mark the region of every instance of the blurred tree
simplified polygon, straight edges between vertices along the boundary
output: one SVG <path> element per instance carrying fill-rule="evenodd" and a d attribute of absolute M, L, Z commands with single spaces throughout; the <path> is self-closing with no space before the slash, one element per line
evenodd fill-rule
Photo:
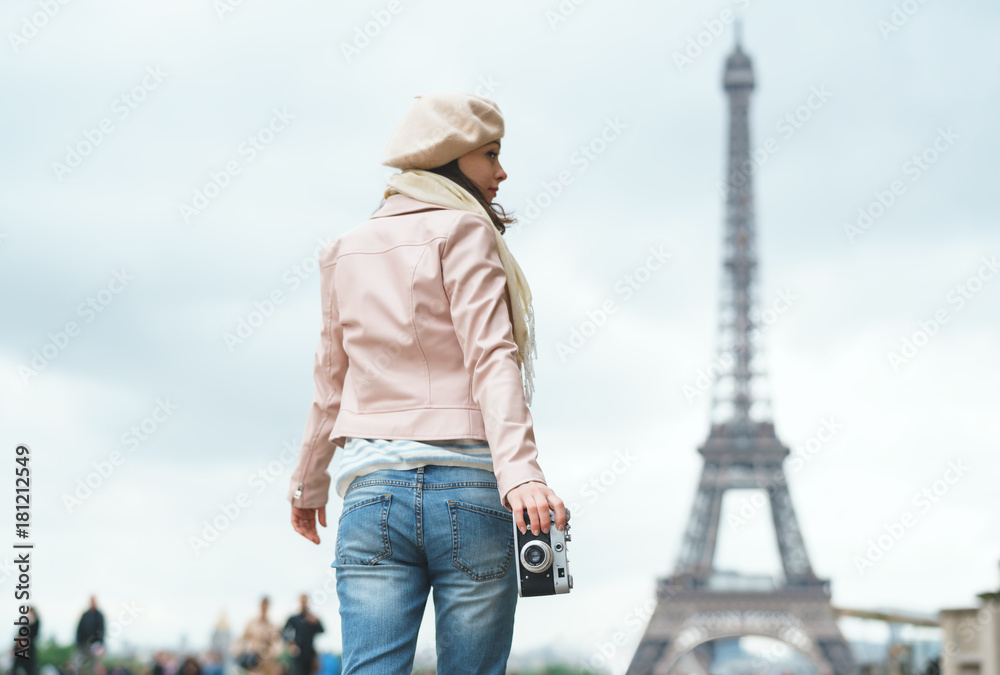
<path fill-rule="evenodd" d="M 51 635 L 48 640 L 42 643 L 37 646 L 37 651 L 39 667 L 49 664 L 53 665 L 61 670 L 64 664 L 72 660 L 75 648 L 73 644 L 59 645 Z"/>

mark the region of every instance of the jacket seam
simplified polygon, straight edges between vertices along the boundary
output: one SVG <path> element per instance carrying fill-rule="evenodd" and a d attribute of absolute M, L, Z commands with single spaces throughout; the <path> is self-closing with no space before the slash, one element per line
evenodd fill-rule
<path fill-rule="evenodd" d="M 458 224 L 465 212 L 459 211 L 452 222 L 449 227 L 448 233 L 445 237 L 445 243 L 439 261 L 440 270 L 442 279 L 444 279 L 443 258 L 447 256 L 452 237 L 456 229 Z M 448 290 L 446 283 L 443 288 L 450 308 L 451 305 L 451 297 Z"/>
<path fill-rule="evenodd" d="M 417 260 L 414 264 L 410 282 L 410 311 L 414 334 L 414 338 L 420 352 L 425 368 L 426 390 L 426 396 L 428 403 L 432 403 L 431 396 L 430 373 L 430 368 L 424 351 L 420 341 L 414 307 L 413 291 L 414 289 L 414 281 L 418 267 L 427 250 L 425 246 Z"/>
<path fill-rule="evenodd" d="M 357 415 L 374 415 L 387 413 L 410 412 L 418 412 L 426 410 L 449 410 L 478 412 L 481 410 L 473 404 L 472 406 L 441 406 L 429 405 L 416 408 L 400 408 L 387 410 L 361 411 L 351 409 L 342 406 L 341 410 Z"/>
<path fill-rule="evenodd" d="M 301 481 L 302 491 L 300 495 L 300 504 L 304 503 L 307 487 L 307 481 L 312 459 L 320 433 L 329 417 L 327 412 L 331 406 L 333 398 L 338 394 L 334 386 L 332 393 L 324 402 L 322 421 L 318 424 L 310 443 L 310 447 Z M 332 361 L 333 337 L 332 335 L 324 354 L 324 358 L 328 369 Z M 335 284 L 331 284 L 332 287 L 328 313 L 332 316 L 333 305 L 336 300 L 335 296 L 336 292 Z M 329 372 L 325 372 L 326 376 L 333 382 Z M 337 264 L 336 260 L 332 262 L 331 267 Z M 329 330 L 333 331 L 332 324 Z M 321 330 L 326 329 L 325 325 Z"/>
<path fill-rule="evenodd" d="M 380 255 L 394 250 L 398 248 L 409 247 L 425 247 L 437 240 L 447 238 L 447 235 L 434 235 L 426 241 L 409 243 L 400 243 L 384 249 L 361 251 L 350 251 L 340 252 L 337 257 L 338 259 L 344 257 L 354 255 Z M 335 262 L 330 264 L 337 264 Z"/>
<path fill-rule="evenodd" d="M 458 211 L 455 218 L 450 227 L 445 243 L 444 248 L 439 259 L 439 263 L 441 278 L 444 279 L 443 258 L 447 256 L 450 243 L 461 219 L 467 214 L 471 214 L 473 212 L 462 211 Z M 482 414 L 481 409 L 476 401 L 473 393 L 470 388 L 469 395 L 471 405 L 464 408 L 469 412 L 467 424 L 471 425 L 474 424 L 475 412 Z M 444 285 L 444 290 L 450 309 L 451 303 L 451 297 L 448 291 L 447 285 Z M 490 222 L 489 227 L 495 229 L 495 226 Z"/>

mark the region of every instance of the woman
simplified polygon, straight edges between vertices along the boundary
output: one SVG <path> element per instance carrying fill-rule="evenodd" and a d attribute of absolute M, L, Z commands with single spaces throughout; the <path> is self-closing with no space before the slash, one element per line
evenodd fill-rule
<path fill-rule="evenodd" d="M 253 672 L 258 675 L 281 675 L 282 669 L 277 660 L 283 648 L 283 643 L 280 631 L 268 618 L 269 598 L 263 597 L 260 604 L 260 615 L 248 622 L 242 635 L 231 649 L 234 656 L 247 652 L 258 654 L 260 664 L 253 668 Z"/>
<path fill-rule="evenodd" d="M 498 161 L 504 121 L 496 104 L 486 98 L 460 93 L 418 95 L 388 141 L 382 164 L 403 170 L 390 178 L 381 207 L 365 222 L 331 243 L 320 256 L 323 324 L 314 370 L 316 391 L 289 491 L 293 529 L 318 545 L 315 521 L 326 527 L 325 506 L 331 481 L 345 501 L 337 532 L 335 567 L 341 618 L 344 675 L 410 673 L 427 595 L 433 589 L 438 674 L 503 673 L 510 650 L 517 593 L 513 557 L 512 517 L 520 531 L 549 532 L 551 507 L 559 530 L 565 528 L 565 504 L 547 485 L 538 463 L 529 405 L 532 392 L 533 317 L 529 287 L 501 236 L 511 219 L 491 205 L 506 175 Z M 341 460 L 333 477 L 326 469 L 338 447 Z"/>

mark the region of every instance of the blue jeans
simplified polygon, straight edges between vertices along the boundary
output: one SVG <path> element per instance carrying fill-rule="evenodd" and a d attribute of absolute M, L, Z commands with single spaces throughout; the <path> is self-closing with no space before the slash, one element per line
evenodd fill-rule
<path fill-rule="evenodd" d="M 408 470 L 380 470 L 354 479 L 347 491 L 338 527 L 335 562 L 343 641 L 343 675 L 410 675 L 413 666 L 417 637 L 429 590 L 433 590 L 438 675 L 491 675 L 504 673 L 511 645 L 517 593 L 512 516 L 501 504 L 494 473 L 481 469 L 434 465 Z"/>

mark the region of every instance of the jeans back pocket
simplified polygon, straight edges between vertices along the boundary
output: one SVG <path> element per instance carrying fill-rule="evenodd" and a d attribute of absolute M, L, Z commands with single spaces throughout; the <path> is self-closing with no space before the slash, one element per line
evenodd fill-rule
<path fill-rule="evenodd" d="M 391 500 L 391 494 L 382 494 L 350 505 L 341 514 L 338 525 L 337 542 L 337 564 L 373 565 L 389 556 L 391 552 L 389 537 L 388 517 Z"/>
<path fill-rule="evenodd" d="M 476 582 L 504 576 L 510 564 L 514 544 L 513 539 L 513 519 L 510 513 L 475 504 L 448 500 L 448 507 L 451 521 L 453 546 L 452 563 Z"/>

